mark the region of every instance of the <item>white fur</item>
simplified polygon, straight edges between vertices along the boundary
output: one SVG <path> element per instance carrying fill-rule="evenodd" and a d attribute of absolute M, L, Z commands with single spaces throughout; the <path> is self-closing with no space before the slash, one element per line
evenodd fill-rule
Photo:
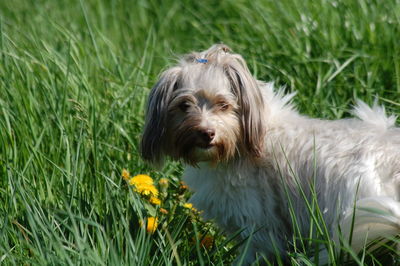
<path fill-rule="evenodd" d="M 204 218 L 213 220 L 230 234 L 245 229 L 241 234 L 245 239 L 253 229 L 258 230 L 253 237 L 245 262 L 250 263 L 255 259 L 255 253 L 260 252 L 270 256 L 277 251 L 283 255 L 287 244 L 291 239 L 289 207 L 284 185 L 288 189 L 297 220 L 300 224 L 302 231 L 306 236 L 310 225 L 310 215 L 296 182 L 300 182 L 307 196 L 310 197 L 309 185 L 314 179 L 319 207 L 324 215 L 324 219 L 339 247 L 338 221 L 341 226 L 344 240 L 349 240 L 354 201 L 361 211 L 356 211 L 356 221 L 352 246 L 355 251 L 359 252 L 367 241 L 382 236 L 393 236 L 400 233 L 400 129 L 394 127 L 394 117 L 387 117 L 383 108 L 376 105 L 372 109 L 359 100 L 354 112 L 359 118 L 330 121 L 309 118 L 299 115 L 289 102 L 293 95 L 284 96 L 281 92 L 274 93 L 272 83 L 262 86 L 264 98 L 269 109 L 265 116 L 265 122 L 268 126 L 265 138 L 267 157 L 260 168 L 243 160 L 229 162 L 216 166 L 201 162 L 200 167 L 187 167 L 183 176 L 185 181 L 194 192 L 191 201 L 198 210 L 204 210 Z M 385 211 L 386 215 L 375 215 L 373 209 Z M 367 212 L 366 207 L 370 207 L 372 211 Z"/>
<path fill-rule="evenodd" d="M 284 95 L 283 90 L 275 90 L 273 84 L 255 80 L 251 75 L 242 57 L 236 54 L 231 54 L 226 46 L 216 45 L 203 52 L 190 54 L 176 66 L 166 71 L 151 92 L 142 144 L 142 156 L 153 163 L 161 163 L 165 155 L 188 163 L 183 177 L 193 192 L 191 201 L 198 210 L 202 211 L 205 218 L 213 220 L 230 235 L 239 232 L 239 240 L 251 239 L 245 257 L 245 263 L 251 263 L 259 252 L 272 259 L 277 255 L 285 258 L 293 243 L 294 228 L 304 237 L 308 237 L 313 214 L 316 208 L 320 209 L 328 231 L 321 231 L 334 239 L 337 249 L 341 238 L 345 242 L 352 238 L 351 246 L 357 253 L 370 241 L 376 238 L 394 236 L 400 233 L 400 129 L 395 126 L 396 116 L 386 116 L 384 108 L 376 104 L 371 108 L 359 100 L 353 111 L 356 118 L 331 121 L 310 118 L 300 115 L 295 109 L 291 101 L 295 94 Z M 216 99 L 222 96 L 228 108 L 222 108 Z M 203 134 L 214 130 L 216 135 L 206 139 Z M 322 262 L 328 262 L 328 257 L 324 251 L 320 257 Z M 350 236 L 354 217 L 354 237 Z M 294 218 L 297 222 L 297 229 L 293 225 Z M 318 202 L 312 202 L 314 194 Z M 337 231 L 340 226 L 342 235 Z"/>

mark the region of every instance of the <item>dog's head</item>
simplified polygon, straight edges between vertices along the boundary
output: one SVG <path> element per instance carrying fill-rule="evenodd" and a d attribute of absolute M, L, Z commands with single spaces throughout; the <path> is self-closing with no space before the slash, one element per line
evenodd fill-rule
<path fill-rule="evenodd" d="M 206 51 L 185 55 L 177 66 L 171 68 L 162 73 L 161 78 L 151 91 L 149 98 L 146 120 L 141 146 L 141 150 L 143 158 L 155 164 L 161 164 L 166 155 L 177 160 L 182 160 L 191 165 L 201 161 L 219 162 L 228 160 L 236 155 L 249 156 L 256 158 L 260 156 L 263 143 L 264 127 L 262 120 L 264 113 L 264 105 L 262 96 L 256 80 L 251 75 L 244 60 L 240 55 L 229 53 L 229 48 L 224 45 L 215 45 Z"/>

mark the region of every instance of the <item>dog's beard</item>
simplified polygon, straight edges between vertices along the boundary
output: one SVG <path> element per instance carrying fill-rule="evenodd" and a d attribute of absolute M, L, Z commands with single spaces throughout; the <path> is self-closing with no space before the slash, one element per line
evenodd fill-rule
<path fill-rule="evenodd" d="M 227 125 L 223 123 L 215 128 L 216 132 L 216 137 L 211 143 L 206 143 L 199 138 L 199 131 L 201 122 L 201 118 L 189 115 L 180 123 L 175 126 L 171 126 L 168 134 L 171 141 L 168 143 L 173 143 L 174 147 L 167 147 L 172 158 L 176 159 L 180 159 L 191 165 L 195 165 L 200 162 L 205 161 L 216 164 L 220 162 L 226 161 L 233 157 L 237 149 L 236 144 L 240 130 L 236 128 L 231 128 Z M 231 123 L 235 126 L 238 127 L 237 123 Z"/>

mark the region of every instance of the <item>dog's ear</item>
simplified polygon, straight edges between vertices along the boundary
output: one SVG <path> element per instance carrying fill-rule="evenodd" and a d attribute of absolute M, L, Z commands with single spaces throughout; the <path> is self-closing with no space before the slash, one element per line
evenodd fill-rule
<path fill-rule="evenodd" d="M 251 74 L 243 58 L 239 55 L 230 55 L 230 59 L 224 62 L 224 70 L 230 81 L 232 90 L 238 99 L 238 103 L 240 106 L 240 112 L 244 141 L 244 145 L 250 154 L 256 157 L 261 157 L 264 141 L 265 128 L 263 120 L 265 109 L 263 97 L 257 82 Z"/>
<path fill-rule="evenodd" d="M 145 125 L 141 143 L 141 154 L 144 159 L 157 166 L 162 166 L 164 160 L 165 150 L 165 145 L 166 124 L 168 112 L 168 106 L 172 96 L 173 91 L 179 86 L 180 68 L 177 66 L 166 71 L 162 74 L 160 79 L 152 89 L 150 93 L 147 108 Z"/>

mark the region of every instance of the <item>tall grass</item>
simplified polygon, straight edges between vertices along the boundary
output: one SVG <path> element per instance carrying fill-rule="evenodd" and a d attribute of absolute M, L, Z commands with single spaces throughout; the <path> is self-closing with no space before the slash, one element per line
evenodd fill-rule
<path fill-rule="evenodd" d="M 177 206 L 187 198 L 188 192 L 180 193 L 181 165 L 171 162 L 161 171 L 155 172 L 139 158 L 138 148 L 146 98 L 160 71 L 175 62 L 176 55 L 206 48 L 217 42 L 224 42 L 246 58 L 252 71 L 259 79 L 274 80 L 279 85 L 287 85 L 286 91 L 298 91 L 296 102 L 302 112 L 316 117 L 331 118 L 346 117 L 355 97 L 371 102 L 377 97 L 387 106 L 388 111 L 400 115 L 400 4 L 399 0 L 311 1 L 281 0 L 226 1 L 84 0 L 32 1 L 0 1 L 0 263 L 9 265 L 32 264 L 100 264 L 136 264 L 140 265 L 191 264 L 226 264 L 231 262 L 237 246 L 229 239 L 224 239 L 221 232 Z M 172 215 L 164 218 L 163 227 L 151 235 L 140 229 L 136 222 L 146 215 L 144 203 L 121 179 L 122 168 L 128 168 L 132 174 L 147 173 L 157 180 L 165 176 L 171 183 L 165 204 Z M 216 241 L 210 250 L 202 246 L 199 234 L 212 234 Z M 303 250 L 299 248 L 296 255 L 301 259 Z"/>

